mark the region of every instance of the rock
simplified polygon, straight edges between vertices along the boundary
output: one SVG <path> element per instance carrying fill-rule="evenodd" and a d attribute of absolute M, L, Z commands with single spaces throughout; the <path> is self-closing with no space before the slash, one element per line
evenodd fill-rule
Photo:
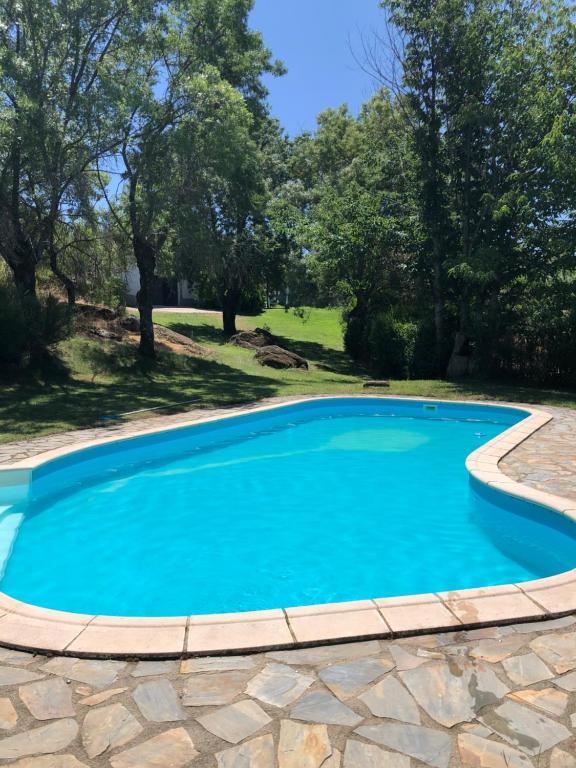
<path fill-rule="evenodd" d="M 508 677 L 517 685 L 529 685 L 552 678 L 554 674 L 535 653 L 529 653 L 524 655 L 505 659 L 502 663 Z"/>
<path fill-rule="evenodd" d="M 278 752 L 278 762 L 279 768 L 320 768 L 332 754 L 332 748 L 329 739 L 326 725 L 306 725 L 288 720 L 281 720 Z"/>
<path fill-rule="evenodd" d="M 271 719 L 255 701 L 245 700 L 196 719 L 207 730 L 226 741 L 235 744 L 252 735 L 269 723 Z"/>
<path fill-rule="evenodd" d="M 227 749 L 216 754 L 217 764 L 217 768 L 274 768 L 275 763 L 274 746 L 274 741 L 272 735 L 265 735 L 244 743 L 240 746 Z"/>
<path fill-rule="evenodd" d="M 363 388 L 386 388 L 390 387 L 390 380 L 371 380 L 363 382 Z"/>
<path fill-rule="evenodd" d="M 372 687 L 362 695 L 358 697 L 376 717 L 388 718 L 418 725 L 421 723 L 420 714 L 416 703 L 411 695 L 395 677 L 389 676 Z"/>
<path fill-rule="evenodd" d="M 90 334 L 106 340 L 111 340 L 118 341 L 122 338 L 120 334 L 116 333 L 105 328 L 98 327 L 94 327 L 90 330 Z"/>
<path fill-rule="evenodd" d="M 530 642 L 530 646 L 547 664 L 551 665 L 557 674 L 561 674 L 576 669 L 576 632 L 558 633 L 540 636 Z"/>
<path fill-rule="evenodd" d="M 279 346 L 273 345 L 260 348 L 255 354 L 255 358 L 261 365 L 278 369 L 287 369 L 291 368 L 304 369 L 308 369 L 308 362 L 300 356 Z"/>
<path fill-rule="evenodd" d="M 554 630 L 571 626 L 576 624 L 576 618 L 570 616 L 539 622 L 532 622 L 515 625 L 512 627 L 515 632 L 524 634 L 528 633 Z"/>
<path fill-rule="evenodd" d="M 474 664 L 462 658 L 454 658 L 449 662 L 431 662 L 428 666 L 400 672 L 400 677 L 420 706 L 437 722 L 449 728 L 459 723 L 471 721 L 480 710 L 487 705 L 496 703 L 510 691 L 500 680 L 491 668 L 483 664 Z"/>
<path fill-rule="evenodd" d="M 90 707 L 98 705 L 108 700 L 114 696 L 121 694 L 128 690 L 125 686 L 120 688 L 115 688 L 106 690 L 96 694 L 91 695 L 81 699 L 79 703 Z"/>
<path fill-rule="evenodd" d="M 48 720 L 75 716 L 70 687 L 66 684 L 62 678 L 50 678 L 19 687 L 19 694 L 21 699 L 36 720 Z"/>
<path fill-rule="evenodd" d="M 16 726 L 18 718 L 17 712 L 9 698 L 0 698 L 0 730 L 11 730 Z"/>
<path fill-rule="evenodd" d="M 319 674 L 321 680 L 339 699 L 346 699 L 356 695 L 370 683 L 382 676 L 393 668 L 392 663 L 379 659 L 364 659 L 335 665 L 323 669 Z"/>
<path fill-rule="evenodd" d="M 110 760 L 112 768 L 184 768 L 199 754 L 194 747 L 193 742 L 185 728 L 182 727 L 167 731 L 140 744 L 113 756 Z"/>
<path fill-rule="evenodd" d="M 452 752 L 451 739 L 450 735 L 436 730 L 420 726 L 396 723 L 387 723 L 382 725 L 370 726 L 362 726 L 356 729 L 355 733 L 375 742 L 421 761 L 435 768 L 448 768 Z"/>
<path fill-rule="evenodd" d="M 170 661 L 140 661 L 130 675 L 133 677 L 140 677 L 157 676 L 171 673 L 176 671 L 177 667 L 176 662 Z"/>
<path fill-rule="evenodd" d="M 250 681 L 246 689 L 248 695 L 276 707 L 284 707 L 294 702 L 314 681 L 314 677 L 302 675 L 288 666 L 277 663 L 269 663 L 260 673 Z"/>
<path fill-rule="evenodd" d="M 240 694 L 244 691 L 247 679 L 245 671 L 232 671 L 212 674 L 201 674 L 195 675 L 185 681 L 183 696 L 183 706 L 209 706 L 229 704 Z"/>
<path fill-rule="evenodd" d="M 109 686 L 117 679 L 118 673 L 126 667 L 126 663 L 119 661 L 99 660 L 77 659 L 69 657 L 55 657 L 42 665 L 41 669 L 52 674 L 87 684 L 97 688 L 103 688 Z"/>
<path fill-rule="evenodd" d="M 317 691 L 306 694 L 291 710 L 289 715 L 292 719 L 324 724 L 348 726 L 357 726 L 363 718 L 328 692 L 322 691 Z"/>
<path fill-rule="evenodd" d="M 0 760 L 13 759 L 38 754 L 51 754 L 64 749 L 76 738 L 79 729 L 75 719 L 64 719 L 34 729 L 22 732 L 0 740 Z"/>
<path fill-rule="evenodd" d="M 569 698 L 567 694 L 552 688 L 537 690 L 529 690 L 519 691 L 508 694 L 508 697 L 531 705 L 535 707 L 543 710 L 556 717 L 560 717 L 565 713 L 568 703 Z"/>
<path fill-rule="evenodd" d="M 53 756 L 49 755 L 27 758 L 23 759 L 11 764 L 11 768 L 89 768 L 86 764 L 81 762 L 72 755 L 61 754 Z"/>
<path fill-rule="evenodd" d="M 344 756 L 344 763 L 343 768 L 410 768 L 410 758 L 404 755 L 389 752 L 384 750 L 379 747 L 354 740 L 347 740 Z"/>
<path fill-rule="evenodd" d="M 508 700 L 492 711 L 487 711 L 479 720 L 506 741 L 527 754 L 533 756 L 541 754 L 571 736 L 570 731 L 563 725 L 512 701 Z"/>
<path fill-rule="evenodd" d="M 134 333 L 138 333 L 140 329 L 140 325 L 139 320 L 136 316 L 132 315 L 127 315 L 119 320 L 119 325 L 124 329 L 130 332 Z"/>
<path fill-rule="evenodd" d="M 248 670 L 253 669 L 257 666 L 251 657 L 220 657 L 212 658 L 206 657 L 204 658 L 193 658 L 182 661 L 180 668 L 181 674 L 187 674 L 201 672 L 225 671 Z"/>
<path fill-rule="evenodd" d="M 45 677 L 44 675 L 17 668 L 0 666 L 0 686 L 6 686 L 17 685 L 39 680 Z"/>
<path fill-rule="evenodd" d="M 139 684 L 133 692 L 133 698 L 144 717 L 148 720 L 154 722 L 173 722 L 187 719 L 186 715 L 180 704 L 178 696 L 171 683 L 165 679 L 151 681 Z"/>
<path fill-rule="evenodd" d="M 462 763 L 466 766 L 472 766 L 476 768 L 533 768 L 531 761 L 519 751 L 499 742 L 479 737 L 471 734 L 461 733 L 458 737 L 458 745 Z"/>
<path fill-rule="evenodd" d="M 109 749 L 113 749 L 124 745 L 141 733 L 143 728 L 133 715 L 121 703 L 115 703 L 101 708 L 89 711 L 84 720 L 81 733 L 82 742 L 86 752 L 90 758 L 94 758 Z"/>
<path fill-rule="evenodd" d="M 257 328 L 252 331 L 243 331 L 234 335 L 229 339 L 229 343 L 247 349 L 256 349 L 275 345 L 276 339 L 267 329 Z"/>
<path fill-rule="evenodd" d="M 267 653 L 266 657 L 283 663 L 306 666 L 321 664 L 342 659 L 350 660 L 356 658 L 361 658 L 381 654 L 381 648 L 378 641 L 366 641 L 352 644 L 342 644 L 313 648 L 308 648 L 284 651 L 275 651 Z"/>

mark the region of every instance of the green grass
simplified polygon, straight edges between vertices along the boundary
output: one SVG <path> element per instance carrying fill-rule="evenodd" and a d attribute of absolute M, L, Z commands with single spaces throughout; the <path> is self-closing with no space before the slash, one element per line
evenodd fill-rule
<path fill-rule="evenodd" d="M 183 410 L 194 405 L 177 405 L 193 398 L 200 407 L 239 404 L 277 395 L 361 393 L 363 381 L 368 377 L 365 371 L 352 363 L 343 351 L 340 317 L 336 310 L 316 309 L 304 313 L 304 319 L 276 308 L 256 317 L 239 318 L 239 328 L 268 327 L 286 346 L 307 358 L 311 365 L 309 371 L 279 371 L 262 367 L 253 358 L 252 352 L 225 344 L 220 330 L 221 322 L 219 315 L 164 314 L 156 316 L 156 321 L 193 338 L 208 349 L 209 357 L 195 358 L 163 351 L 154 364 L 141 363 L 127 344 L 96 341 L 77 336 L 61 345 L 59 361 L 41 375 L 0 387 L 0 443 L 101 423 L 102 417 L 139 409 L 168 406 L 161 414 Z M 395 381 L 385 392 L 392 395 L 432 397 L 454 399 L 504 400 L 576 407 L 576 395 L 544 389 L 479 382 L 454 383 L 441 381 Z"/>

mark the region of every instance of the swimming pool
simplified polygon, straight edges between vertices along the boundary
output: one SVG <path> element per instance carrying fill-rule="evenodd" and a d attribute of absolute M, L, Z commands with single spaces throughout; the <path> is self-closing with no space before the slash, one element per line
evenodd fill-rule
<path fill-rule="evenodd" d="M 0 543 L 0 590 L 21 601 L 63 611 L 114 616 L 173 616 L 244 611 L 424 593 L 521 582 L 565 572 L 576 565 L 576 523 L 554 512 L 505 495 L 472 479 L 465 466 L 466 456 L 529 414 L 513 408 L 372 398 L 337 398 L 311 401 L 91 448 L 46 463 L 34 470 L 26 498 L 8 506 L 0 516 Z"/>

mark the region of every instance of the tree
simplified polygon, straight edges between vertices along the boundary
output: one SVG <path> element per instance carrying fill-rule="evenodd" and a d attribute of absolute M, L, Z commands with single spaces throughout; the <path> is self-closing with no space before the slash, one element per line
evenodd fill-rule
<path fill-rule="evenodd" d="M 119 86 L 126 74 L 122 51 L 132 44 L 148 5 L 147 0 L 80 0 L 76 2 L 31 0 L 1 0 L 0 5 L 0 179 L 0 252 L 10 268 L 19 293 L 34 301 L 36 294 L 36 267 L 45 256 L 67 292 L 71 305 L 75 299 L 75 284 L 59 267 L 56 234 L 60 224 L 74 221 L 80 208 L 93 205 L 95 193 L 91 172 L 96 161 L 118 142 L 118 132 L 113 116 Z"/>

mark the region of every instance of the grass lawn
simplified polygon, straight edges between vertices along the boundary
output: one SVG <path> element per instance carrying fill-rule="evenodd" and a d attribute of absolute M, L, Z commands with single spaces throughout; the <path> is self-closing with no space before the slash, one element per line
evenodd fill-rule
<path fill-rule="evenodd" d="M 192 338 L 207 349 L 208 355 L 202 359 L 163 351 L 154 365 L 140 362 L 129 345 L 75 337 L 60 345 L 60 362 L 41 377 L 0 385 L 0 443 L 69 429 L 93 426 L 106 416 L 157 406 L 172 406 L 161 414 L 192 408 L 195 404 L 177 405 L 193 398 L 200 407 L 243 403 L 277 395 L 360 393 L 367 373 L 351 362 L 343 350 L 340 317 L 336 310 L 315 309 L 304 312 L 304 318 L 274 308 L 257 317 L 240 317 L 238 327 L 245 329 L 265 326 L 289 348 L 307 358 L 311 365 L 309 371 L 279 371 L 263 367 L 254 361 L 252 352 L 225 344 L 221 334 L 220 315 L 157 314 L 156 321 Z M 481 382 L 397 381 L 385 393 L 454 399 L 463 398 L 527 402 L 576 407 L 576 395 L 544 389 Z"/>

